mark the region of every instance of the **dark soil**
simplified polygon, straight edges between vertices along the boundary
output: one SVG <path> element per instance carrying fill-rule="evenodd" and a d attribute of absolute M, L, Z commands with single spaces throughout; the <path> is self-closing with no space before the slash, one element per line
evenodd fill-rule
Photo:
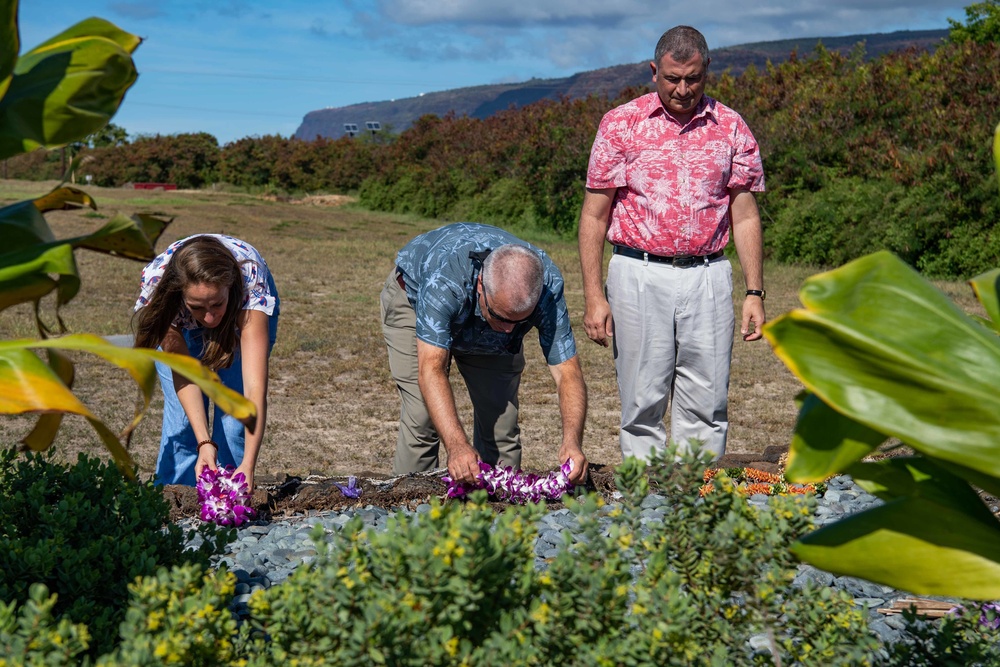
<path fill-rule="evenodd" d="M 356 475 L 362 492 L 358 499 L 346 498 L 335 483 L 346 484 L 344 477 L 329 477 L 314 475 L 304 478 L 285 475 L 282 479 L 270 477 L 258 478 L 252 504 L 259 518 L 267 520 L 278 520 L 332 510 L 339 511 L 371 505 L 388 509 L 403 507 L 413 508 L 435 497 L 443 499 L 447 488 L 439 475 L 419 474 L 394 477 L 363 472 Z M 780 472 L 778 461 L 787 448 L 769 447 L 761 454 L 727 454 L 714 463 L 713 467 L 750 467 L 772 472 Z M 199 516 L 200 508 L 195 487 L 169 485 L 164 487 L 164 495 L 170 504 L 170 517 L 172 521 Z M 613 466 L 591 463 L 587 489 L 599 493 L 608 501 L 616 490 Z M 509 504 L 502 502 L 493 502 L 494 508 L 501 511 Z M 548 502 L 550 509 L 562 508 L 561 502 Z"/>

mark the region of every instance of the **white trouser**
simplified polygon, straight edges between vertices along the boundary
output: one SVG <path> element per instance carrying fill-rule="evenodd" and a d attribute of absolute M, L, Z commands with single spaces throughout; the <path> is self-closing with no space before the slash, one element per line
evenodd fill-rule
<path fill-rule="evenodd" d="M 621 402 L 620 442 L 623 455 L 648 460 L 654 449 L 665 447 L 667 438 L 664 419 L 669 401 L 670 407 L 671 440 L 686 449 L 691 439 L 697 439 L 717 457 L 724 454 L 728 427 L 728 390 L 735 322 L 732 294 L 732 266 L 725 256 L 707 263 L 685 268 L 614 255 L 610 260 L 606 289 L 614 321 L 614 355 Z"/>

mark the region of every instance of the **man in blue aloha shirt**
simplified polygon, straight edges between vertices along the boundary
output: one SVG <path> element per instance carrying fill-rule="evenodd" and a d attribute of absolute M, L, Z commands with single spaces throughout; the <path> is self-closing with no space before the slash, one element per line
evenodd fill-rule
<path fill-rule="evenodd" d="M 439 467 L 439 444 L 444 443 L 450 477 L 457 482 L 471 483 L 480 472 L 477 461 L 520 468 L 521 450 L 518 422 L 518 389 L 524 365 L 523 336 L 533 327 L 537 328 L 539 343 L 557 387 L 563 432 L 559 461 L 572 460 L 571 482 L 584 483 L 588 464 L 582 450 L 582 436 L 587 404 L 586 389 L 563 294 L 563 277 L 545 252 L 496 227 L 472 223 L 454 223 L 415 237 L 399 252 L 381 294 L 382 324 L 392 373 L 401 397 L 400 428 L 394 464 L 396 474 L 430 470 Z M 473 448 L 459 419 L 448 376 L 452 358 L 466 382 L 474 409 Z"/>

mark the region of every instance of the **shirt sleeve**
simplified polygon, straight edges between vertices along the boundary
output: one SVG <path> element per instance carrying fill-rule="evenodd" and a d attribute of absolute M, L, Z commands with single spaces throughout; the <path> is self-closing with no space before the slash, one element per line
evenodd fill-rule
<path fill-rule="evenodd" d="M 552 366 L 560 364 L 576 356 L 577 351 L 563 292 L 563 281 L 558 279 L 546 283 L 539 302 L 540 319 L 537 326 L 539 343 L 548 365 Z"/>
<path fill-rule="evenodd" d="M 727 187 L 731 190 L 747 190 L 755 192 L 761 192 L 765 190 L 764 176 L 759 147 L 752 133 L 743 119 L 739 117 L 736 127 L 736 135 L 734 143 L 734 153 L 730 177 Z"/>
<path fill-rule="evenodd" d="M 615 114 L 614 109 L 603 116 L 592 147 L 588 166 L 586 187 L 592 189 L 606 189 L 626 186 L 626 154 L 624 137 L 626 122 Z"/>

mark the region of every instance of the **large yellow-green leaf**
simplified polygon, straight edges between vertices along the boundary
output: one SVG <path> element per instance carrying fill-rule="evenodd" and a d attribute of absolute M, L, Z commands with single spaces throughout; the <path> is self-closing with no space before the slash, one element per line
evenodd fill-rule
<path fill-rule="evenodd" d="M 47 194 L 32 201 L 39 212 L 44 213 L 55 210 L 71 210 L 86 206 L 96 211 L 96 204 L 89 194 L 77 188 L 69 186 L 62 186 L 56 188 Z"/>
<path fill-rule="evenodd" d="M 0 414 L 22 414 L 26 412 L 62 413 L 78 414 L 86 418 L 107 448 L 123 473 L 134 478 L 134 462 L 119 440 L 69 389 L 52 369 L 28 349 L 10 346 L 0 350 Z"/>
<path fill-rule="evenodd" d="M 156 382 L 155 361 L 161 362 L 198 386 L 219 408 L 243 422 L 252 430 L 256 419 L 256 410 L 252 402 L 221 383 L 217 374 L 203 366 L 190 356 L 140 348 L 123 348 L 108 342 L 101 337 L 89 334 L 76 334 L 43 340 L 28 340 L 0 341 L 0 353 L 9 350 L 37 348 L 84 351 L 95 354 L 127 371 L 137 383 L 143 394 L 145 406 L 149 404 Z M 0 393 L 12 392 L 16 395 L 15 388 L 0 386 Z"/>
<path fill-rule="evenodd" d="M 78 399 L 66 385 L 60 375 L 66 376 L 66 368 L 56 372 L 33 353 L 31 349 L 73 350 L 93 353 L 127 371 L 139 386 L 143 400 L 132 421 L 120 437 L 125 438 L 135 427 L 148 409 L 156 383 L 155 361 L 163 363 L 198 386 L 221 409 L 237 418 L 253 431 L 256 424 L 256 408 L 248 399 L 223 385 L 216 374 L 190 357 L 153 350 L 118 347 L 95 335 L 77 334 L 53 339 L 0 341 L 0 414 L 51 413 L 81 414 L 88 420 L 123 471 L 131 477 L 134 464 L 118 437 Z M 54 434 L 32 431 L 36 439 L 27 444 L 41 446 L 44 439 Z"/>
<path fill-rule="evenodd" d="M 956 596 L 978 600 L 994 600 L 1000 598 L 1000 530 L 952 507 L 940 505 L 921 497 L 906 497 L 849 517 L 806 536 L 791 548 L 798 557 L 821 569 L 834 573 L 855 576 L 918 594 Z"/>
<path fill-rule="evenodd" d="M 40 415 L 35 425 L 30 433 L 22 439 L 22 443 L 33 451 L 39 452 L 47 450 L 52 444 L 62 423 L 64 414 L 60 412 L 51 412 Z M 56 350 L 48 349 L 48 365 L 60 380 L 68 389 L 72 389 L 75 376 L 75 368 L 71 360 L 65 355 Z"/>
<path fill-rule="evenodd" d="M 845 469 L 862 488 L 886 501 L 907 497 L 921 497 L 941 506 L 950 507 L 965 514 L 989 527 L 1000 529 L 1000 524 L 966 480 L 950 471 L 936 460 L 926 457 L 907 456 L 890 458 L 875 462 L 862 462 L 850 466 Z"/>
<path fill-rule="evenodd" d="M 859 259 L 833 271 L 811 277 L 799 293 L 805 308 L 794 310 L 765 325 L 764 332 L 776 353 L 807 388 L 834 410 L 871 429 L 892 436 L 929 455 L 1000 477 L 1000 340 L 995 333 L 975 321 L 893 254 L 882 252 Z"/>
<path fill-rule="evenodd" d="M 27 248 L 19 252 L 4 254 L 0 251 L 0 311 L 10 306 L 27 302 L 36 301 L 52 291 L 57 290 L 57 305 L 63 305 L 71 300 L 79 290 L 80 281 L 71 244 L 58 244 L 56 245 L 40 245 Z"/>
<path fill-rule="evenodd" d="M 20 46 L 19 33 L 17 20 L 18 10 L 18 0 L 0 0 L 0 99 L 4 94 L 17 61 Z"/>
<path fill-rule="evenodd" d="M 27 68 L 33 66 L 33 59 L 45 58 L 47 53 L 63 51 L 66 45 L 87 38 L 98 37 L 106 39 L 114 43 L 129 54 L 133 53 L 142 41 L 140 37 L 122 30 L 107 20 L 96 17 L 90 17 L 77 23 L 40 44 L 22 56 L 15 71 L 20 72 L 22 67 Z"/>
<path fill-rule="evenodd" d="M 172 219 L 149 214 L 136 214 L 129 218 L 119 214 L 93 233 L 75 238 L 42 242 L 41 237 L 52 237 L 41 211 L 77 204 L 87 205 L 92 202 L 87 194 L 73 188 L 58 188 L 44 197 L 0 210 L 0 236 L 5 240 L 0 252 L 0 311 L 10 306 L 28 302 L 36 302 L 54 290 L 58 293 L 56 311 L 71 300 L 78 292 L 80 283 L 73 253 L 75 247 L 118 254 L 124 257 L 148 262 L 155 257 L 155 244 Z"/>
<path fill-rule="evenodd" d="M 48 243 L 54 241 L 55 237 L 41 211 L 37 208 L 33 200 L 26 200 L 0 208 L 0 236 L 3 240 L 3 244 L 0 248 L 0 266 L 5 265 L 3 255 L 36 243 Z"/>
<path fill-rule="evenodd" d="M 996 331 L 1000 333 L 1000 288 L 1000 269 L 995 269 L 978 276 L 969 281 L 978 299 L 986 311 L 990 324 Z"/>
<path fill-rule="evenodd" d="M 869 454 L 885 441 L 885 435 L 867 427 L 836 412 L 812 394 L 808 394 L 801 402 L 798 418 L 789 451 L 785 474 L 790 481 L 804 483 L 821 481 L 842 471 L 846 467 Z"/>
<path fill-rule="evenodd" d="M 150 214 L 135 214 L 130 218 L 119 213 L 95 232 L 86 236 L 66 240 L 76 247 L 104 253 L 112 253 L 127 258 L 149 262 L 156 256 L 154 247 L 157 240 L 167 226 L 172 222 L 173 218 L 164 218 Z"/>
<path fill-rule="evenodd" d="M 6 94 L 0 100 L 0 159 L 42 147 L 57 147 L 83 138 L 106 125 L 117 110 L 125 93 L 134 82 L 137 74 L 130 54 L 142 40 L 101 19 L 92 18 L 81 22 L 25 54 L 19 59 Z"/>

